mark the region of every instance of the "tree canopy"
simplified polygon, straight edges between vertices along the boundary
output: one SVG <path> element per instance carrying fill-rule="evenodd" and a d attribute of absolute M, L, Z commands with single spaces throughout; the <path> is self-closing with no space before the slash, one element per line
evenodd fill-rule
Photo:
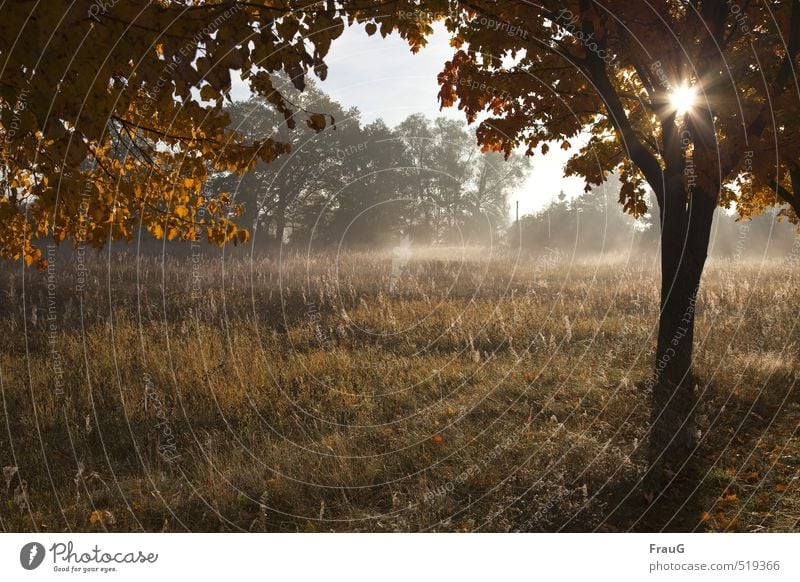
<path fill-rule="evenodd" d="M 6 6 L 0 28 L 0 112 L 4 192 L 0 200 L 0 255 L 30 264 L 43 261 L 33 239 L 48 236 L 101 246 L 111 238 L 131 238 L 139 225 L 158 237 L 193 239 L 203 236 L 216 243 L 247 240 L 248 232 L 234 221 L 239 211 L 228 194 L 208 201 L 202 185 L 214 171 L 243 172 L 288 152 L 290 145 L 271 135 L 246 136 L 232 127 L 225 105 L 234 70 L 292 126 L 299 122 L 319 131 L 336 120 L 292 102 L 273 83 L 274 73 L 284 73 L 298 91 L 305 88 L 307 75 L 326 76 L 325 56 L 346 25 L 363 24 L 368 35 L 398 33 L 417 51 L 437 19 L 446 22 L 456 52 L 440 76 L 442 106 L 458 105 L 470 120 L 481 120 L 476 137 L 485 149 L 510 153 L 521 146 L 529 153 L 590 136 L 566 170 L 585 179 L 589 188 L 616 171 L 622 181 L 620 200 L 631 214 L 644 214 L 645 183 L 662 199 L 675 174 L 687 185 L 718 193 L 715 199 L 749 217 L 774 204 L 789 203 L 785 215 L 796 222 L 800 181 L 797 150 L 797 49 L 800 42 L 800 11 L 797 0 L 733 3 L 724 1 L 592 2 L 587 0 L 530 2 L 452 1 L 163 1 L 144 4 L 79 0 L 60 10 L 27 1 Z M 681 86 L 698 92 L 698 100 L 684 120 L 670 98 Z"/>
<path fill-rule="evenodd" d="M 346 24 L 363 18 L 356 4 L 344 11 L 336 2 L 281 1 L 255 2 L 214 1 L 204 2 L 165 1 L 145 3 L 79 0 L 60 7 L 21 1 L 4 7 L 0 27 L 0 130 L 4 192 L 0 200 L 0 257 L 46 264 L 33 239 L 44 237 L 102 246 L 110 239 L 131 238 L 139 225 L 158 237 L 193 239 L 203 236 L 216 243 L 247 240 L 248 232 L 233 221 L 239 211 L 227 194 L 208 201 L 203 194 L 203 183 L 214 170 L 242 172 L 289 151 L 289 145 L 266 135 L 250 140 L 230 127 L 230 118 L 223 105 L 231 90 L 231 71 L 236 71 L 293 126 L 299 120 L 319 130 L 332 121 L 314 112 L 303 112 L 272 86 L 272 73 L 284 72 L 301 91 L 310 72 L 326 78 L 325 55 Z M 413 46 L 419 46 L 422 26 L 410 21 L 402 30 Z"/>
<path fill-rule="evenodd" d="M 472 121 L 484 110 L 491 115 L 481 123 L 478 135 L 484 146 L 509 152 L 518 147 L 546 152 L 553 141 L 569 148 L 569 141 L 588 133 L 588 140 L 567 166 L 566 174 L 584 177 L 588 189 L 603 182 L 614 171 L 622 178 L 621 201 L 632 215 L 645 213 L 645 183 L 662 199 L 666 194 L 668 166 L 675 167 L 686 185 L 720 193 L 719 202 L 727 207 L 734 203 L 742 216 L 752 216 L 770 205 L 789 203 L 786 215 L 796 223 L 800 207 L 797 139 L 797 51 L 800 40 L 800 8 L 797 1 L 747 2 L 742 6 L 729 2 L 592 2 L 583 1 L 538 3 L 478 1 L 447 21 L 459 49 L 440 77 L 442 104 L 460 106 Z M 682 91 L 697 94 L 688 111 L 681 111 L 672 96 Z M 500 34 L 479 22 L 503 23 L 521 34 Z M 474 91 L 475 82 L 463 83 L 463 79 L 474 80 L 493 91 Z"/>
<path fill-rule="evenodd" d="M 268 163 L 263 161 L 242 175 L 222 171 L 208 181 L 209 192 L 227 191 L 243 211 L 237 222 L 251 229 L 254 245 L 263 241 L 276 248 L 282 244 L 360 248 L 382 248 L 410 235 L 414 243 L 496 243 L 508 221 L 508 197 L 528 175 L 529 159 L 516 153 L 505 161 L 500 153 L 479 151 L 475 137 L 463 121 L 441 118 L 432 120 L 416 113 L 392 129 L 379 119 L 363 126 L 358 109 L 346 110 L 310 81 L 302 93 L 276 79 L 275 83 L 292 101 L 338 121 L 319 132 L 302 123 L 289 130 L 282 116 L 259 96 L 227 107 L 236 130 L 251 139 L 268 134 L 291 146 L 291 153 Z"/>

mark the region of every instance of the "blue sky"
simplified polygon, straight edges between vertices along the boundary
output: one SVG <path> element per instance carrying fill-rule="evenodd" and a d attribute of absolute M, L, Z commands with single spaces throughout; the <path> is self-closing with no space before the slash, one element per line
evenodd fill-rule
<path fill-rule="evenodd" d="M 411 114 L 422 113 L 429 117 L 444 116 L 464 120 L 464 115 L 456 107 L 439 110 L 437 76 L 453 53 L 442 25 L 437 28 L 427 47 L 415 55 L 411 53 L 407 44 L 396 34 L 384 39 L 377 35 L 369 37 L 360 25 L 346 29 L 342 36 L 333 43 L 327 62 L 329 66 L 327 81 L 319 83 L 321 88 L 346 107 L 355 106 L 361 111 L 362 118 L 366 123 L 382 117 L 389 125 L 396 125 Z M 520 201 L 520 210 L 522 214 L 540 209 L 562 189 L 570 196 L 582 193 L 583 184 L 581 180 L 563 177 L 562 168 L 570 154 L 555 146 L 547 156 L 536 155 L 533 159 L 532 175 L 508 201 L 513 213 L 516 199 Z M 248 88 L 239 81 L 234 83 L 233 97 L 240 100 L 248 96 Z"/>

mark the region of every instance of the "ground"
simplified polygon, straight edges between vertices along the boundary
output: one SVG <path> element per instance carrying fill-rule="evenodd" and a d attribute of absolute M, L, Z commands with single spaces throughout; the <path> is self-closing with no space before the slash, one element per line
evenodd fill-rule
<path fill-rule="evenodd" d="M 789 531 L 800 529 L 800 415 L 798 306 L 800 273 L 791 258 L 767 261 L 713 260 L 707 269 L 699 296 L 696 341 L 699 449 L 665 496 L 653 499 L 638 484 L 645 471 L 649 395 L 643 386 L 653 364 L 657 315 L 658 264 L 654 257 L 626 256 L 576 260 L 553 253 L 528 258 L 505 251 L 415 250 L 251 259 L 207 255 L 145 258 L 126 253 L 53 255 L 48 273 L 7 265 L 0 275 L 0 332 L 5 339 L 0 365 L 3 427 L 0 433 L 0 463 L 4 468 L 0 525 L 6 531 L 622 531 L 682 530 Z"/>

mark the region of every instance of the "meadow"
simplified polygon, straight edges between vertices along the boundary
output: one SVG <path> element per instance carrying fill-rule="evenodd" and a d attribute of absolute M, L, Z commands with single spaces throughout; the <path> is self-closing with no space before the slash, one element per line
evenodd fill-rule
<path fill-rule="evenodd" d="M 702 406 L 697 415 L 700 447 L 675 480 L 677 492 L 654 500 L 642 492 L 650 396 L 644 386 L 653 364 L 658 303 L 658 262 L 653 255 L 574 259 L 557 253 L 523 257 L 508 251 L 413 248 L 407 252 L 295 255 L 251 260 L 192 250 L 179 257 L 149 257 L 121 252 L 53 254 L 46 273 L 4 264 L 0 277 L 0 390 L 2 397 L 0 528 L 5 531 L 648 531 L 797 531 L 800 527 L 800 373 L 798 316 L 800 272 L 791 257 L 763 260 L 713 259 L 707 268 L 697 303 L 696 362 Z"/>

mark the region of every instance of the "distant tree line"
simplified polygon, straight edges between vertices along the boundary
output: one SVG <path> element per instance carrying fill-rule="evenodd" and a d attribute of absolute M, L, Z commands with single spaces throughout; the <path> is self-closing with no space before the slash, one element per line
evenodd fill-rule
<path fill-rule="evenodd" d="M 345 109 L 318 88 L 310 85 L 302 94 L 286 83 L 282 88 L 302 110 L 325 116 L 329 125 L 319 133 L 307 114 L 293 125 L 260 97 L 228 106 L 232 127 L 254 140 L 268 136 L 291 144 L 291 153 L 272 162 L 258 162 L 253 170 L 241 176 L 226 172 L 215 174 L 206 186 L 215 196 L 226 191 L 244 210 L 237 223 L 251 230 L 252 244 L 260 249 L 287 245 L 297 247 L 373 248 L 395 243 L 406 236 L 415 244 L 495 244 L 505 235 L 508 223 L 508 198 L 528 175 L 529 159 L 516 153 L 506 161 L 501 153 L 482 153 L 476 145 L 476 138 L 463 122 L 444 118 L 431 120 L 418 113 L 410 116 L 393 129 L 381 120 L 362 125 L 358 109 Z"/>
<path fill-rule="evenodd" d="M 598 255 L 631 251 L 656 251 L 659 240 L 659 228 L 657 218 L 647 213 L 643 218 L 635 219 L 622 211 L 618 202 L 620 183 L 612 176 L 607 182 L 584 195 L 570 199 L 562 192 L 543 208 L 534 213 L 522 216 L 509 227 L 507 234 L 508 245 L 513 249 L 521 249 L 524 253 L 537 254 L 556 252 L 562 255 Z M 743 220 L 734 213 L 721 210 L 717 212 L 712 230 L 709 255 L 728 258 L 789 255 L 797 232 L 796 226 L 781 217 L 780 208 L 774 208 L 750 219 Z M 650 209 L 655 208 L 652 196 L 646 200 Z"/>
<path fill-rule="evenodd" d="M 291 144 L 291 153 L 268 163 L 261 160 L 246 174 L 214 172 L 205 187 L 210 201 L 226 192 L 241 208 L 243 214 L 233 217 L 238 225 L 250 230 L 252 248 L 258 252 L 282 248 L 351 250 L 387 248 L 407 239 L 414 245 L 503 245 L 531 254 L 598 255 L 631 251 L 657 251 L 660 229 L 652 213 L 636 220 L 621 210 L 619 199 L 622 183 L 614 176 L 582 196 L 570 198 L 562 192 L 540 210 L 509 224 L 509 197 L 520 189 L 532 168 L 528 157 L 514 153 L 506 161 L 501 153 L 481 153 L 474 134 L 463 122 L 445 118 L 429 119 L 421 114 L 411 115 L 394 128 L 379 120 L 363 124 L 358 109 L 343 107 L 311 82 L 302 93 L 277 76 L 274 82 L 299 108 L 298 118 L 287 120 L 261 96 L 229 104 L 230 127 L 253 140 L 270 138 Z M 709 254 L 723 257 L 790 253 L 796 228 L 780 218 L 779 207 L 748 220 L 738 220 L 735 214 L 717 211 Z M 166 244 L 160 240 L 141 240 L 139 250 L 182 254 L 188 251 L 188 244 Z M 314 115 L 324 116 L 326 129 L 318 131 Z M 652 196 L 644 200 L 652 211 L 656 206 Z M 202 252 L 215 254 L 210 247 Z"/>

